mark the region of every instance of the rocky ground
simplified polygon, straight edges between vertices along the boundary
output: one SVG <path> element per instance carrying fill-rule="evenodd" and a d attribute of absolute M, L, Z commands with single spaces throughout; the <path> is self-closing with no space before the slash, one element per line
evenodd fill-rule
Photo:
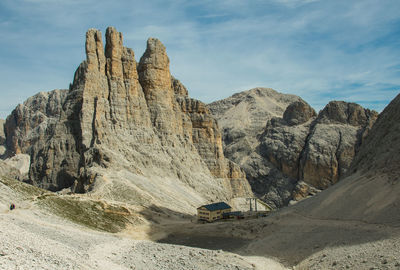
<path fill-rule="evenodd" d="M 316 269 L 400 269 L 400 260 L 399 253 L 400 239 L 398 238 L 389 239 L 349 246 L 331 247 L 325 249 L 313 255 L 302 262 L 295 268 L 297 270 Z"/>
<path fill-rule="evenodd" d="M 263 258 L 249 258 L 218 250 L 210 250 L 158 243 L 142 240 L 135 240 L 123 236 L 87 230 L 50 216 L 45 216 L 41 213 L 27 213 L 23 210 L 17 210 L 1 213 L 0 226 L 0 269 L 158 269 L 273 269 L 284 269 L 279 263 Z"/>
<path fill-rule="evenodd" d="M 291 206 L 276 213 L 264 218 L 227 223 L 222 222 L 200 226 L 194 225 L 180 226 L 180 229 L 171 234 L 172 237 L 165 239 L 171 243 L 178 243 L 182 245 L 224 249 L 228 250 L 233 247 L 212 242 L 215 237 L 232 238 L 228 242 L 233 244 L 236 248 L 233 252 L 240 255 L 261 257 L 266 256 L 275 258 L 290 269 L 302 270 L 309 269 L 399 269 L 400 251 L 400 231 L 398 227 L 375 223 L 370 223 L 358 220 L 343 220 L 311 217 L 299 212 Z"/>
<path fill-rule="evenodd" d="M 89 228 L 81 224 L 94 225 L 86 220 L 88 214 L 93 214 L 90 209 L 82 209 L 81 214 L 73 218 L 60 211 L 63 210 L 56 207 L 49 208 L 47 204 L 41 202 L 45 197 L 66 198 L 64 195 L 51 194 L 41 190 L 10 179 L 6 180 L 2 179 L 0 183 L 0 269 L 151 269 L 222 269 L 285 269 L 282 265 L 270 259 L 255 256 L 248 257 L 220 250 L 211 250 L 168 244 L 158 243 L 146 240 L 136 240 L 139 238 L 143 239 L 150 238 L 146 233 L 146 224 L 138 222 L 134 227 L 132 223 L 117 233 L 103 232 L 106 228 L 117 229 L 100 225 L 103 230 Z M 111 221 L 109 216 L 101 216 L 103 222 L 111 222 L 120 221 L 114 217 Z M 101 221 L 97 215 L 88 217 L 98 226 Z M 8 208 L 10 202 L 15 203 L 17 209 L 10 211 Z M 80 197 L 81 203 L 85 204 L 84 197 Z M 93 205 L 88 208 L 95 208 L 99 205 Z M 79 224 L 73 221 L 79 220 Z M 153 236 L 158 235 L 154 231 Z M 190 219 L 185 221 L 190 223 Z"/>
<path fill-rule="evenodd" d="M 120 217 L 101 214 L 103 212 L 122 212 L 123 208 L 104 206 L 105 201 L 95 205 L 96 200 L 86 195 L 78 195 L 74 196 L 50 193 L 11 179 L 1 179 L 0 184 L 0 269 L 399 269 L 400 256 L 399 252 L 400 240 L 400 231 L 393 223 L 383 224 L 358 220 L 341 220 L 304 214 L 301 209 L 307 209 L 306 201 L 293 207 L 289 207 L 263 218 L 230 222 L 219 222 L 211 224 L 199 224 L 187 217 L 180 218 L 164 215 L 149 222 L 143 219 L 149 219 L 151 213 L 136 213 L 129 207 L 131 218 L 124 216 L 122 225 Z M 71 218 L 73 204 L 66 204 L 70 209 L 60 208 L 58 200 L 65 202 L 78 200 L 77 204 L 84 206 L 76 216 Z M 14 202 L 17 207 L 12 212 L 8 208 L 10 202 Z M 109 222 L 118 224 L 110 227 L 106 226 Z M 115 231 L 115 233 L 105 232 L 105 230 Z"/>

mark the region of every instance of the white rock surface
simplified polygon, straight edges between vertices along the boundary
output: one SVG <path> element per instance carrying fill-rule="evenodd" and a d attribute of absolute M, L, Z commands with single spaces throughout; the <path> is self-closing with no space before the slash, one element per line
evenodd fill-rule
<path fill-rule="evenodd" d="M 21 175 L 26 176 L 27 176 L 29 171 L 30 165 L 30 156 L 26 154 L 18 154 L 10 158 L 4 160 L 4 161 L 6 164 L 15 168 L 19 171 Z"/>

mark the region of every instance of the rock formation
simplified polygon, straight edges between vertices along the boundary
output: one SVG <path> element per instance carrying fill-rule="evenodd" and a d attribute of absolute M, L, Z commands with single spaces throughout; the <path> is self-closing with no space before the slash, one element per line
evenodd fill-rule
<path fill-rule="evenodd" d="M 6 150 L 5 145 L 6 139 L 4 129 L 4 125 L 5 121 L 4 119 L 0 119 L 0 156 L 4 155 Z"/>
<path fill-rule="evenodd" d="M 320 219 L 327 218 L 338 220 L 358 220 L 368 224 L 384 224 L 394 228 L 399 225 L 398 199 L 400 192 L 399 178 L 400 172 L 400 143 L 400 124 L 399 120 L 400 110 L 400 95 L 398 95 L 379 115 L 375 123 L 366 136 L 344 177 L 338 184 L 328 189 L 316 197 L 299 205 L 296 209 L 301 212 Z M 348 121 L 357 122 L 366 120 L 361 112 L 358 112 L 346 120 Z"/>
<path fill-rule="evenodd" d="M 377 117 L 377 113 L 363 108 L 357 104 L 338 101 L 331 101 L 318 115 L 307 103 L 297 96 L 281 94 L 271 89 L 258 88 L 237 94 L 227 99 L 209 104 L 210 109 L 218 121 L 224 133 L 223 138 L 225 145 L 224 155 L 237 163 L 244 169 L 254 192 L 273 207 L 280 207 L 288 204 L 290 200 L 300 200 L 311 195 L 337 182 L 347 171 L 352 161 L 354 156 Z"/>
<path fill-rule="evenodd" d="M 296 101 L 292 103 L 291 103 L 286 109 L 283 115 L 283 118 L 287 124 L 291 126 L 295 125 L 299 125 L 304 123 L 308 121 L 308 120 L 316 115 L 315 111 L 306 103 L 301 101 Z"/>
<path fill-rule="evenodd" d="M 14 178 L 17 179 L 22 180 L 21 177 L 22 177 L 21 174 L 18 169 L 14 167 L 9 164 L 8 164 L 2 160 L 0 160 L 0 176 L 5 176 L 10 178 Z"/>
<path fill-rule="evenodd" d="M 398 180 L 398 176 L 400 173 L 400 143 L 400 124 L 399 120 L 400 110 L 400 93 L 391 101 L 389 105 L 385 108 L 369 131 L 367 136 L 364 136 L 362 144 L 349 170 L 348 175 L 354 174 L 358 172 L 361 174 L 368 175 L 368 173 L 371 178 L 374 174 L 379 175 L 384 175 L 394 182 Z"/>
<path fill-rule="evenodd" d="M 400 218 L 399 203 L 400 189 L 400 95 L 398 95 L 379 115 L 372 127 L 364 138 L 345 175 L 341 177 L 339 182 L 316 195 L 293 206 L 285 208 L 265 219 L 259 219 L 246 224 L 246 231 L 258 231 L 257 235 L 253 236 L 255 240 L 246 247 L 246 251 L 253 251 L 252 255 L 277 257 L 289 267 L 300 269 L 393 269 L 398 268 L 399 253 L 398 248 L 400 240 L 399 234 Z M 332 108 L 336 110 L 349 109 L 346 113 L 342 111 L 335 112 L 335 117 L 330 117 L 330 122 L 341 123 L 359 123 L 363 116 L 355 122 L 353 116 L 360 116 L 364 113 L 368 116 L 368 110 L 361 110 L 353 104 L 334 102 L 327 105 L 326 111 L 320 115 L 326 115 Z M 357 113 L 353 115 L 351 107 L 355 108 Z"/>
<path fill-rule="evenodd" d="M 76 192 L 90 192 L 119 200 L 140 201 L 142 205 L 157 204 L 184 211 L 193 211 L 193 207 L 205 201 L 227 199 L 237 196 L 249 196 L 251 191 L 243 171 L 238 166 L 224 158 L 220 131 L 216 122 L 203 102 L 189 98 L 186 88 L 170 74 L 168 57 L 164 46 L 159 40 L 152 38 L 148 39 L 146 51 L 137 64 L 132 50 L 123 46 L 123 35 L 110 26 L 106 32 L 106 42 L 104 50 L 100 30 L 90 29 L 86 34 L 86 60 L 82 62 L 75 73 L 73 82 L 68 90 L 57 90 L 47 93 L 40 93 L 18 106 L 7 119 L 5 125 L 7 156 L 22 153 L 30 154 L 31 160 L 29 177 L 35 185 L 55 191 L 68 188 Z M 174 202 L 175 196 L 181 196 L 180 202 Z"/>
<path fill-rule="evenodd" d="M 338 181 L 347 171 L 362 141 L 377 118 L 377 113 L 364 108 L 354 103 L 349 103 L 338 101 L 332 101 L 320 112 L 317 118 L 312 124 L 312 128 L 309 136 L 306 141 L 306 145 L 302 154 L 300 162 L 299 175 L 300 179 L 320 189 L 324 189 Z"/>

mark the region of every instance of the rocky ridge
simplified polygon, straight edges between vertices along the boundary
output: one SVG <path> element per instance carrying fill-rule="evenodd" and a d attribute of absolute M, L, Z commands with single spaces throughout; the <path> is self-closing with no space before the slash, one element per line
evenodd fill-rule
<path fill-rule="evenodd" d="M 303 100 L 299 97 L 279 93 L 272 89 L 258 88 L 236 94 L 229 98 L 209 104 L 210 110 L 217 119 L 223 131 L 223 139 L 225 146 L 224 155 L 237 163 L 244 169 L 254 192 L 272 207 L 281 207 L 286 205 L 292 200 L 297 201 L 309 196 L 314 195 L 319 191 L 337 182 L 347 171 L 352 161 L 354 156 L 377 117 L 377 113 L 363 108 L 357 104 L 338 101 L 332 101 L 318 114 Z"/>
<path fill-rule="evenodd" d="M 253 254 L 278 257 L 289 266 L 296 265 L 295 269 L 398 269 L 400 265 L 400 253 L 398 249 L 400 242 L 400 216 L 398 199 L 400 192 L 400 154 L 400 124 L 399 120 L 400 106 L 400 94 L 379 114 L 373 126 L 365 137 L 344 177 L 337 183 L 313 197 L 281 210 L 275 214 L 264 220 L 257 220 L 245 229 L 259 229 L 259 233 L 253 242 L 248 247 Z"/>
<path fill-rule="evenodd" d="M 363 142 L 344 178 L 340 183 L 327 190 L 318 198 L 313 199 L 311 202 L 305 202 L 297 208 L 304 213 L 309 210 L 309 216 L 327 217 L 334 218 L 338 217 L 349 220 L 354 219 L 373 224 L 385 224 L 389 226 L 398 227 L 399 223 L 398 200 L 398 196 L 400 193 L 399 177 L 400 173 L 400 145 L 398 142 L 400 138 L 400 127 L 399 123 L 400 103 L 400 95 L 397 95 L 379 116 Z M 348 206 L 353 204 L 353 208 Z"/>
<path fill-rule="evenodd" d="M 193 206 L 209 201 L 251 195 L 251 190 L 241 168 L 223 156 L 221 135 L 216 121 L 202 102 L 189 98 L 186 88 L 170 74 L 168 57 L 164 46 L 158 39 L 150 38 L 147 42 L 147 49 L 137 64 L 132 50 L 123 46 L 123 36 L 110 26 L 106 32 L 106 43 L 104 48 L 100 30 L 90 29 L 86 34 L 86 60 L 81 63 L 75 73 L 73 82 L 68 90 L 57 90 L 39 93 L 18 106 L 7 119 L 5 125 L 7 157 L 26 152 L 31 158 L 29 178 L 34 185 L 54 191 L 66 189 L 76 192 L 89 192 L 114 199 L 149 205 L 153 204 L 166 205 L 170 204 L 181 211 L 193 211 Z M 176 196 L 184 197 L 175 201 Z M 153 190 L 161 190 L 157 194 Z"/>

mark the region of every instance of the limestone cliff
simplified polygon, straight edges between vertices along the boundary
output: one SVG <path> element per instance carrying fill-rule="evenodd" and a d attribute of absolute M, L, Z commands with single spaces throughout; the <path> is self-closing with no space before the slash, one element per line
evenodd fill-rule
<path fill-rule="evenodd" d="M 373 177 L 373 175 L 384 175 L 391 181 L 398 183 L 398 176 L 400 173 L 400 143 L 399 145 L 400 137 L 400 94 L 398 94 L 389 104 L 378 117 L 375 124 L 370 129 L 367 135 L 363 137 L 363 142 L 349 170 L 348 175 L 355 174 L 359 172 L 369 177 Z M 391 199 L 397 200 L 398 197 L 391 197 Z"/>
<path fill-rule="evenodd" d="M 375 121 L 378 115 L 376 112 L 365 109 L 354 103 L 349 103 L 341 101 L 332 101 L 320 112 L 317 118 L 313 123 L 302 154 L 299 166 L 299 178 L 312 185 L 320 189 L 324 189 L 335 183 L 345 174 L 349 167 L 364 138 Z"/>
<path fill-rule="evenodd" d="M 105 48 L 99 30 L 91 29 L 86 33 L 86 60 L 82 62 L 75 73 L 73 82 L 68 90 L 57 90 L 47 93 L 40 93 L 17 107 L 7 119 L 5 125 L 7 156 L 22 153 L 30 154 L 31 160 L 29 177 L 35 185 L 52 190 L 70 189 L 76 192 L 90 192 L 95 195 L 147 205 L 156 204 L 180 211 L 193 211 L 193 207 L 206 201 L 229 199 L 236 196 L 248 196 L 252 193 L 242 170 L 223 156 L 221 134 L 217 124 L 204 104 L 188 97 L 187 89 L 176 79 L 171 76 L 165 47 L 158 39 L 150 38 L 147 42 L 147 49 L 137 64 L 132 50 L 123 46 L 123 35 L 110 26 L 106 31 Z"/>
<path fill-rule="evenodd" d="M 300 200 L 330 186 L 338 181 L 347 171 L 352 161 L 354 156 L 377 117 L 377 113 L 363 108 L 357 104 L 338 101 L 330 102 L 318 115 L 307 103 L 297 96 L 281 94 L 271 89 L 258 88 L 237 94 L 227 99 L 209 104 L 210 109 L 218 121 L 224 133 L 223 138 L 225 146 L 224 155 L 237 163 L 244 169 L 254 192 L 273 207 L 280 207 L 286 205 L 292 200 Z"/>
<path fill-rule="evenodd" d="M 400 95 L 396 96 L 379 115 L 375 123 L 364 138 L 354 159 L 346 174 L 340 182 L 317 196 L 298 205 L 293 209 L 302 214 L 306 213 L 314 219 L 358 220 L 368 224 L 386 224 L 381 227 L 389 226 L 393 227 L 398 226 L 399 222 L 398 200 L 400 192 L 399 178 L 400 172 L 400 126 L 399 118 L 400 112 Z M 334 121 L 352 123 L 368 122 L 368 110 L 366 115 L 357 110 L 353 112 L 352 108 L 348 108 L 348 114 L 336 114 Z M 343 104 L 329 104 L 330 107 L 341 107 Z M 329 113 L 329 109 L 324 113 Z"/>
<path fill-rule="evenodd" d="M 4 119 L 0 119 L 0 156 L 4 155 L 6 150 L 5 146 L 6 136 L 5 138 L 4 125 L 5 121 Z"/>
<path fill-rule="evenodd" d="M 271 256 L 276 256 L 297 269 L 393 269 L 397 268 L 398 254 L 400 215 L 399 206 L 400 184 L 400 95 L 397 95 L 379 115 L 372 127 L 364 138 L 345 176 L 341 178 L 339 182 L 318 194 L 293 206 L 283 209 L 274 215 L 264 220 L 255 221 L 253 225 L 249 223 L 246 230 L 260 231 L 255 238 L 248 246 L 256 255 Z M 365 112 L 368 117 L 368 110 L 359 110 L 359 106 L 349 103 L 334 102 L 329 104 L 324 113 L 334 108 L 334 117 L 330 117 L 329 122 L 340 123 L 347 125 L 360 122 Z M 352 107 L 356 110 L 356 114 L 351 113 Z M 358 120 L 354 122 L 353 118 L 357 115 Z M 263 225 L 265 229 L 260 230 Z"/>

